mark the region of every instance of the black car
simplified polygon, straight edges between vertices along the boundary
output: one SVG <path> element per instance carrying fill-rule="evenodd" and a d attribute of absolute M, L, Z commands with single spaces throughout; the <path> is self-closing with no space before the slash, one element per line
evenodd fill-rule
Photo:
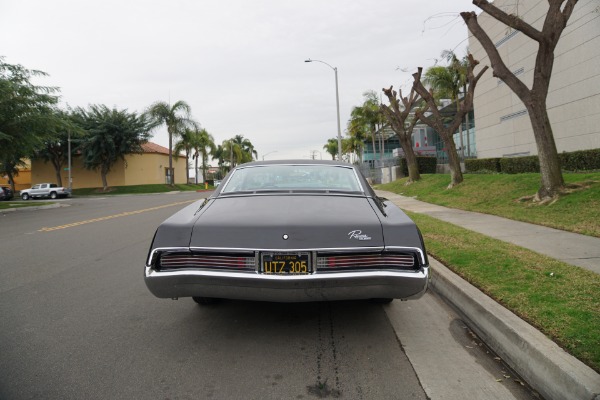
<path fill-rule="evenodd" d="M 366 299 L 388 302 L 394 299 L 416 299 L 422 296 L 428 285 L 429 267 L 423 239 L 415 223 L 390 201 L 377 197 L 357 167 L 339 161 L 257 161 L 241 165 L 228 174 L 212 195 L 181 210 L 161 224 L 156 231 L 145 265 L 145 282 L 151 292 L 159 298 L 192 297 L 199 305 L 213 302 L 215 298 L 291 302 Z"/>
<path fill-rule="evenodd" d="M 14 197 L 12 189 L 9 187 L 1 186 L 0 189 L 0 201 L 5 200 L 10 200 Z"/>

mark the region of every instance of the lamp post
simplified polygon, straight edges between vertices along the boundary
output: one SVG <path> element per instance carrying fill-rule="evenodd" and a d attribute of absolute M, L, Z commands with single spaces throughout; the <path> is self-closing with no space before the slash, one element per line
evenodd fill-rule
<path fill-rule="evenodd" d="M 338 85 L 338 80 L 337 67 L 334 67 L 327 63 L 323 61 L 319 60 L 312 60 L 310 58 L 304 61 L 308 63 L 313 62 L 318 62 L 326 65 L 331 68 L 334 72 L 335 78 L 336 100 L 337 120 L 338 145 L 338 158 L 340 162 L 342 159 L 342 142 L 340 122 L 339 98 Z"/>
<path fill-rule="evenodd" d="M 71 141 L 70 128 L 68 131 L 68 187 L 69 191 L 72 191 L 72 174 L 71 170 L 72 166 L 71 151 Z"/>
<path fill-rule="evenodd" d="M 264 161 L 266 156 L 273 153 L 278 152 L 276 151 L 273 151 L 269 152 L 265 154 L 262 156 L 262 160 Z"/>

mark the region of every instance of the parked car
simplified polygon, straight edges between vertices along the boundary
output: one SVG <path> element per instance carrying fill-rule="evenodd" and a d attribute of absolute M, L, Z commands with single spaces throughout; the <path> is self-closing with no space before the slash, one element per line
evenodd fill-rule
<path fill-rule="evenodd" d="M 11 200 L 13 197 L 13 192 L 11 188 L 10 187 L 2 186 L 0 188 L 0 201 L 5 200 Z"/>
<path fill-rule="evenodd" d="M 229 173 L 209 198 L 194 203 L 171 216 L 157 228 L 145 265 L 145 282 L 150 291 L 159 298 L 191 297 L 199 304 L 210 303 L 219 298 L 286 302 L 361 299 L 376 299 L 385 303 L 395 299 L 416 299 L 423 295 L 428 285 L 429 267 L 423 239 L 415 223 L 390 201 L 377 196 L 356 167 L 343 162 L 312 161 L 267 161 L 242 164 Z"/>
<path fill-rule="evenodd" d="M 55 199 L 59 197 L 68 197 L 71 195 L 71 191 L 69 189 L 50 183 L 42 183 L 33 185 L 30 189 L 25 189 L 20 191 L 20 195 L 23 200 L 27 200 L 31 198 L 48 198 Z"/>

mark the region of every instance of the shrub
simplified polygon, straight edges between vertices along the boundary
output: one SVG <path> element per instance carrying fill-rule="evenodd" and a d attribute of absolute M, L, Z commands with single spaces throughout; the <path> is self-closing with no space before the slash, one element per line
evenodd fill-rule
<path fill-rule="evenodd" d="M 437 161 L 437 157 L 432 157 L 416 156 L 419 173 L 424 174 L 432 174 L 436 173 Z M 408 166 L 405 158 L 400 158 L 400 167 L 402 172 L 404 176 L 408 176 Z"/>
<path fill-rule="evenodd" d="M 504 158 L 503 157 L 500 161 L 501 172 L 510 174 L 523 173 L 533 172 L 534 173 L 540 171 L 539 166 L 539 160 L 538 156 L 528 156 L 524 157 Z"/>
<path fill-rule="evenodd" d="M 562 168 L 567 171 L 571 171 L 575 172 L 580 171 L 600 170 L 600 149 L 587 150 L 570 152 L 564 152 L 558 155 L 561 161 Z"/>
<path fill-rule="evenodd" d="M 466 172 L 476 172 L 489 171 L 494 173 L 500 172 L 500 158 L 488 158 L 484 159 L 465 159 L 465 168 Z"/>

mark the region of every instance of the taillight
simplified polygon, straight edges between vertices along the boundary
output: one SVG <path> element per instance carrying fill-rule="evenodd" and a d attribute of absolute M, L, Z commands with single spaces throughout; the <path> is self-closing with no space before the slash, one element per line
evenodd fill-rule
<path fill-rule="evenodd" d="M 223 255 L 201 254 L 190 253 L 186 254 L 167 254 L 160 255 L 158 262 L 158 268 L 162 270 L 167 269 L 195 268 L 202 269 L 215 269 L 238 270 L 255 270 L 255 258 L 251 257 L 235 255 Z"/>
<path fill-rule="evenodd" d="M 317 270 L 336 270 L 379 269 L 414 269 L 417 265 L 414 255 L 410 254 L 388 253 L 381 253 L 377 254 L 338 255 L 326 255 L 317 257 Z"/>

